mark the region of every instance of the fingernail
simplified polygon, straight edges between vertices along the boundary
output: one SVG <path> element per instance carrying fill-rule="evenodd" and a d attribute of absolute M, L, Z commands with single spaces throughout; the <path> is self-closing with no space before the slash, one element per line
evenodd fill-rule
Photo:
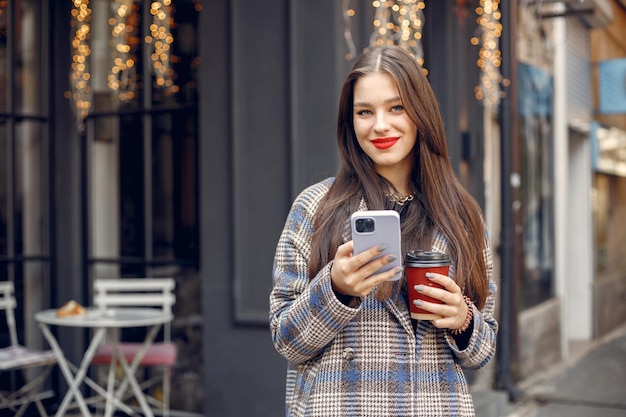
<path fill-rule="evenodd" d="M 394 272 L 397 276 L 397 274 L 402 273 L 403 269 L 403 268 L 399 266 L 394 269 Z"/>
<path fill-rule="evenodd" d="M 422 300 L 416 299 L 418 300 L 414 300 L 413 302 L 415 306 L 422 306 L 423 304 Z"/>
<path fill-rule="evenodd" d="M 416 291 L 421 292 L 425 289 L 424 285 L 416 285 L 414 288 Z"/>
<path fill-rule="evenodd" d="M 379 252 L 383 252 L 387 248 L 385 244 L 383 244 L 379 246 L 378 245 L 377 250 Z"/>
<path fill-rule="evenodd" d="M 435 278 L 434 274 L 432 273 L 428 272 L 424 275 L 428 278 L 431 279 Z"/>
<path fill-rule="evenodd" d="M 397 259 L 395 255 L 391 254 L 387 256 L 387 260 L 388 262 L 392 262 Z"/>

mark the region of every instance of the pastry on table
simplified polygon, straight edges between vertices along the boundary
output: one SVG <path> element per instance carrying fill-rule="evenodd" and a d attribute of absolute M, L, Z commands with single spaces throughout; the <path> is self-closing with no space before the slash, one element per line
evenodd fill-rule
<path fill-rule="evenodd" d="M 70 300 L 61 307 L 55 312 L 58 317 L 81 316 L 85 316 L 86 312 L 85 308 L 75 301 L 74 300 Z"/>

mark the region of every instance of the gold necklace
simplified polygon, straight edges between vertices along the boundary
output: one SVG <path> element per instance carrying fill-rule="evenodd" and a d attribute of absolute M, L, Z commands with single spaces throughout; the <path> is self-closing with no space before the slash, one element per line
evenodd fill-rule
<path fill-rule="evenodd" d="M 411 201 L 415 198 L 413 193 L 405 195 L 403 195 L 398 193 L 388 194 L 387 196 L 391 202 L 393 202 L 401 206 L 402 206 L 406 203 Z"/>

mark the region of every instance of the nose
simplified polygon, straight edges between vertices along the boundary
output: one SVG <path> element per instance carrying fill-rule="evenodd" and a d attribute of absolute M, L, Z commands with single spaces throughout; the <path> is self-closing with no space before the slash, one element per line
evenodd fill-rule
<path fill-rule="evenodd" d="M 388 120 L 386 116 L 383 112 L 378 112 L 375 119 L 374 130 L 377 132 L 382 132 L 386 131 L 390 129 L 390 126 Z"/>

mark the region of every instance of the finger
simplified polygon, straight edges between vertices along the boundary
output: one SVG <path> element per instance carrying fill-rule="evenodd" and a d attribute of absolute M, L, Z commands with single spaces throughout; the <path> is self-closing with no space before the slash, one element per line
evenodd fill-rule
<path fill-rule="evenodd" d="M 447 305 L 456 306 L 460 305 L 464 301 L 460 292 L 456 293 L 451 292 L 446 289 L 424 285 L 418 285 L 413 288 L 413 290 L 419 293 L 434 299 L 439 300 L 443 304 Z"/>
<path fill-rule="evenodd" d="M 380 255 L 387 248 L 385 244 L 379 244 L 381 245 L 374 246 L 357 254 L 354 254 L 352 258 L 354 261 L 360 265 L 363 265 L 369 262 L 373 259 Z"/>
<path fill-rule="evenodd" d="M 343 284 L 350 275 L 357 271 L 358 266 L 350 262 L 353 249 L 353 245 L 352 240 L 343 244 L 338 247 L 335 256 L 331 270 L 331 278 L 334 284 L 344 289 L 345 289 Z"/>
<path fill-rule="evenodd" d="M 429 302 L 421 299 L 414 300 L 414 304 L 420 308 L 434 314 L 435 314 L 441 317 L 436 319 L 431 320 L 431 321 L 435 327 L 442 328 L 453 328 L 457 322 L 456 315 L 451 313 L 455 310 L 448 306 L 441 304 Z"/>
<path fill-rule="evenodd" d="M 449 306 L 455 310 L 450 310 L 450 313 L 444 315 L 454 315 L 459 308 L 465 303 L 462 294 L 459 288 L 458 292 L 451 292 L 447 290 L 436 287 L 432 287 L 425 285 L 417 285 L 412 289 L 423 295 L 440 301 L 444 305 Z"/>
<path fill-rule="evenodd" d="M 362 293 L 362 297 L 364 297 L 372 291 L 374 287 L 384 282 L 388 281 L 398 274 L 402 274 L 403 268 L 398 266 L 387 271 L 369 276 L 362 280 L 354 286 Z"/>
<path fill-rule="evenodd" d="M 390 254 L 389 255 L 381 256 L 365 264 L 360 267 L 360 272 L 364 273 L 363 278 L 367 278 L 377 273 L 381 268 L 397 259 L 396 255 Z"/>
<path fill-rule="evenodd" d="M 336 253 L 336 257 L 349 257 L 352 255 L 354 246 L 352 241 L 348 241 L 338 247 Z"/>
<path fill-rule="evenodd" d="M 440 301 L 443 303 L 446 303 L 446 300 L 451 293 L 447 289 L 443 289 L 438 286 L 432 286 L 424 284 L 420 284 L 413 287 L 408 290 L 412 291 L 410 290 L 415 291 L 420 294 Z M 416 297 L 419 298 L 419 296 Z"/>
<path fill-rule="evenodd" d="M 461 292 L 460 288 L 453 279 L 445 275 L 437 273 L 431 272 L 427 272 L 425 275 L 429 280 L 442 286 L 448 291 L 452 293 L 459 293 Z"/>
<path fill-rule="evenodd" d="M 403 274 L 404 268 L 397 266 L 386 271 L 372 275 L 365 280 L 373 286 L 375 286 L 384 282 L 388 281 L 397 276 Z"/>
<path fill-rule="evenodd" d="M 424 300 L 426 299 L 418 298 L 413 300 L 413 304 L 421 309 L 428 311 L 428 312 L 442 316 L 444 316 L 444 312 L 441 304 L 431 302 Z"/>

